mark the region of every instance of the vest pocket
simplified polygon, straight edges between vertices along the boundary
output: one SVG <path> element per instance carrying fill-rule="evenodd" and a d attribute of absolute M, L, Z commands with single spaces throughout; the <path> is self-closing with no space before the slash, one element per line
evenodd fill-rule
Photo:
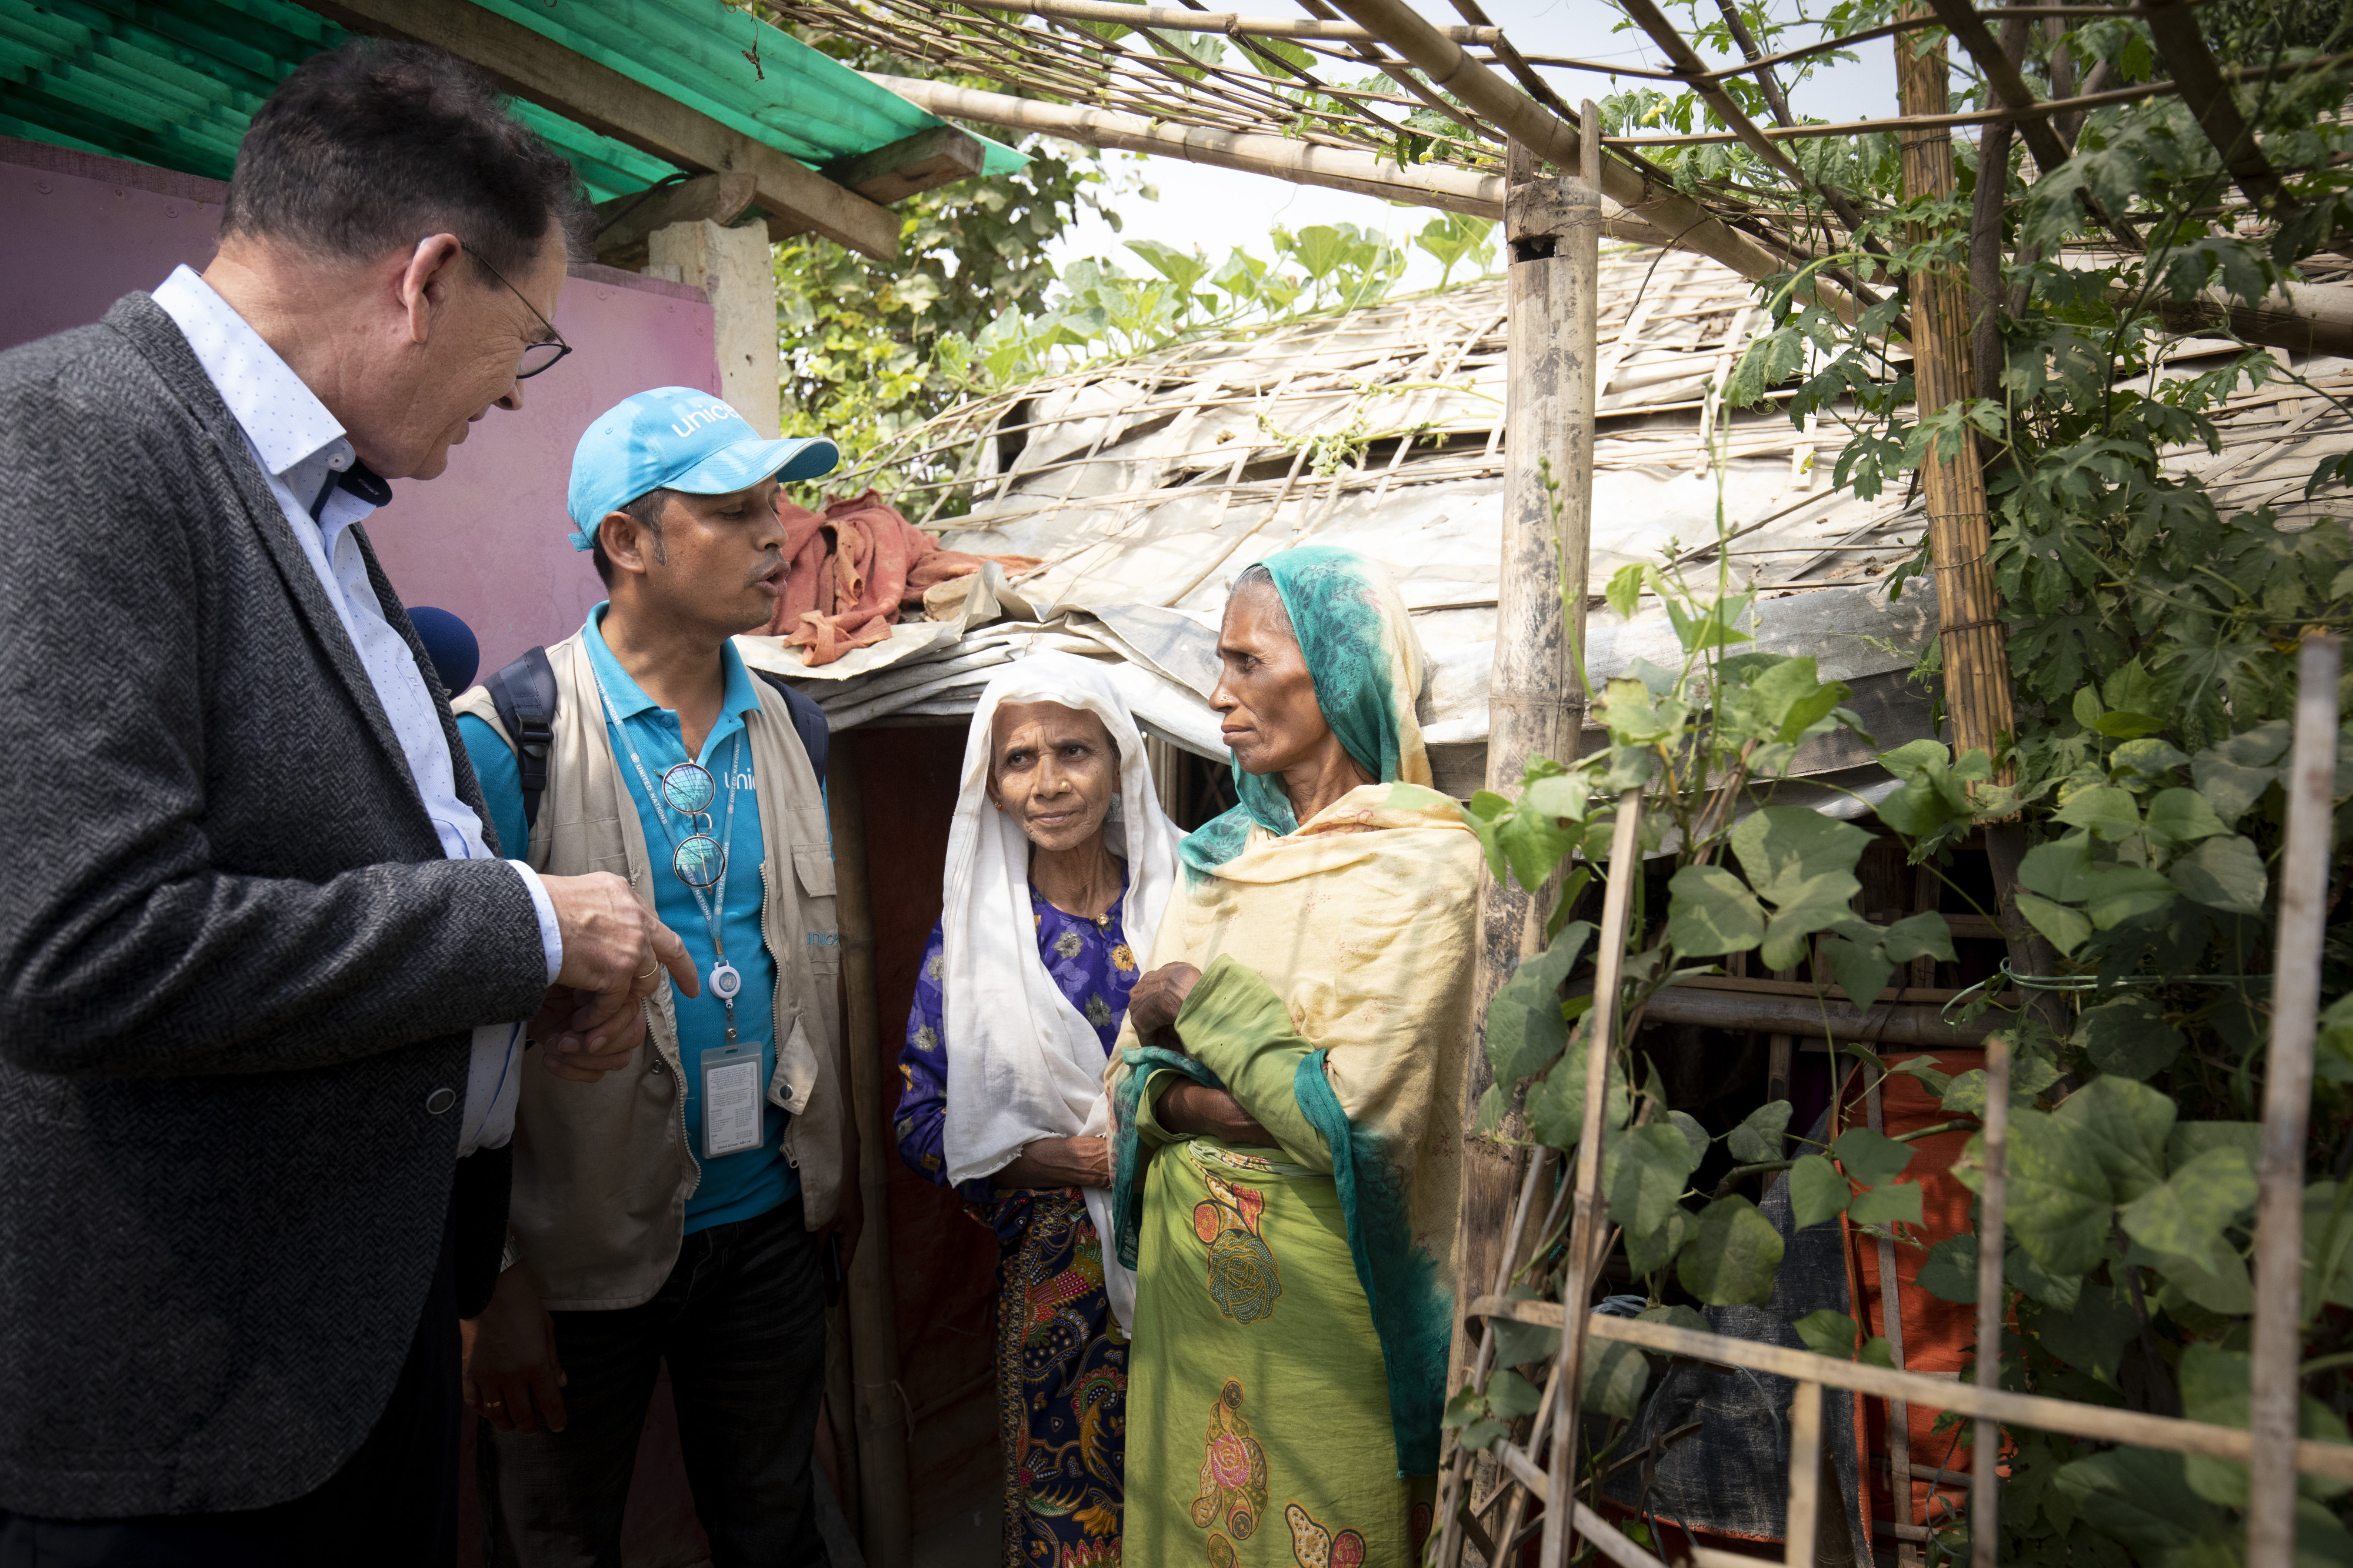
<path fill-rule="evenodd" d="M 835 868 L 829 848 L 823 845 L 794 845 L 792 856 L 797 878 L 805 893 L 810 897 L 834 897 L 837 891 Z"/>

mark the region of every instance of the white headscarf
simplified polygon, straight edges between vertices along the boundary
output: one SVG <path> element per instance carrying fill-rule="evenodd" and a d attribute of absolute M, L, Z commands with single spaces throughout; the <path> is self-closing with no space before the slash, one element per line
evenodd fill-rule
<path fill-rule="evenodd" d="M 1132 953 L 1147 954 L 1176 881 L 1178 831 L 1159 805 L 1137 724 L 1104 669 L 1097 662 L 1060 652 L 1042 652 L 1017 660 L 988 681 L 972 718 L 945 862 L 942 983 L 948 1086 L 944 1137 L 947 1177 L 953 1184 L 994 1174 L 1040 1137 L 1106 1136 L 1110 1119 L 1103 1089 L 1105 1054 L 1098 1033 L 1059 988 L 1039 953 L 1029 890 L 1029 840 L 1011 816 L 996 809 L 987 792 L 995 711 L 1003 703 L 1052 702 L 1098 716 L 1118 752 L 1120 791 L 1104 826 L 1107 846 L 1128 868 L 1121 928 Z M 1131 1324 L 1134 1276 L 1118 1265 L 1107 1190 L 1086 1187 L 1082 1193 L 1103 1246 L 1107 1293 L 1124 1331 Z"/>

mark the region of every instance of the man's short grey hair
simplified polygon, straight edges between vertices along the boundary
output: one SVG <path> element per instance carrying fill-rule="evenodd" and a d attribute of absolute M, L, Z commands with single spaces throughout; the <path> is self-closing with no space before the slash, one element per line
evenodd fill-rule
<path fill-rule="evenodd" d="M 319 256 L 367 261 L 438 232 L 453 232 L 489 266 L 511 276 L 540 254 L 552 229 L 563 234 L 567 253 L 584 254 L 594 221 L 569 162 L 518 119 L 482 72 L 444 51 L 423 45 L 360 37 L 302 62 L 253 117 L 239 149 L 222 215 L 222 235 L 287 242 Z"/>

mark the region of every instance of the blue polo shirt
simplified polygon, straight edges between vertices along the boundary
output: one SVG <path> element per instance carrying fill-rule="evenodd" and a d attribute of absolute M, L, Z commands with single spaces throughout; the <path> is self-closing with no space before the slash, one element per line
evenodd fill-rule
<path fill-rule="evenodd" d="M 725 1044 L 726 1010 L 708 984 L 716 953 L 711 931 L 691 889 L 670 870 L 671 847 L 692 831 L 684 816 L 648 796 L 628 756 L 632 745 L 658 786 L 663 770 L 687 760 L 677 714 L 656 704 L 624 669 L 601 636 L 600 623 L 607 605 L 591 611 L 581 638 L 591 665 L 628 736 L 612 736 L 619 773 L 638 816 L 651 858 L 657 915 L 681 937 L 702 983 L 700 997 L 673 991 L 686 1088 L 685 1128 L 702 1180 L 684 1207 L 686 1232 L 758 1216 L 798 1192 L 798 1176 L 784 1158 L 781 1142 L 788 1113 L 771 1103 L 765 1109 L 762 1145 L 712 1161 L 703 1151 L 701 1052 Z M 727 846 L 726 908 L 722 915 L 725 953 L 743 978 L 733 1011 L 740 1042 L 760 1047 L 764 1087 L 775 1074 L 774 1002 L 777 968 L 761 932 L 764 847 L 744 715 L 760 706 L 754 679 L 730 644 L 722 648 L 725 680 L 721 713 L 695 759 L 710 771 L 718 787 L 707 827 Z M 464 714 L 458 725 L 502 843 L 515 853 L 527 840 L 519 770 L 512 752 L 487 722 Z M 727 829 L 727 792 L 732 776 L 737 788 L 732 834 Z"/>

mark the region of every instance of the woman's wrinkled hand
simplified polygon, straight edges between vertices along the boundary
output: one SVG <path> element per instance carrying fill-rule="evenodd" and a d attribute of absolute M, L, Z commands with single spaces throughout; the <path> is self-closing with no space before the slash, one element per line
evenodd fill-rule
<path fill-rule="evenodd" d="M 1113 1177 L 1110 1146 L 1106 1138 L 1082 1137 L 1039 1139 L 1025 1146 L 1017 1157 L 994 1175 L 993 1184 L 997 1190 L 1081 1188 L 1110 1188 Z"/>
<path fill-rule="evenodd" d="M 1195 965 L 1176 962 L 1155 970 L 1139 978 L 1129 997 L 1129 1016 L 1142 1042 L 1182 1052 L 1183 1047 L 1171 1026 L 1203 973 Z"/>

